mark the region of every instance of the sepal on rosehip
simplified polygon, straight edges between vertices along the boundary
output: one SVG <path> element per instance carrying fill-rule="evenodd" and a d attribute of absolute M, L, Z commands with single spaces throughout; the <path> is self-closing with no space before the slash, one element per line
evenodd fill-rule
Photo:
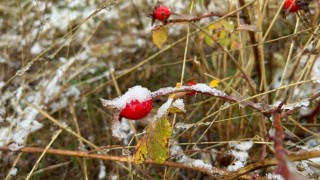
<path fill-rule="evenodd" d="M 101 99 L 102 105 L 116 110 L 119 112 L 119 120 L 123 117 L 127 119 L 136 120 L 141 119 L 148 115 L 150 112 L 152 108 L 152 101 L 151 92 L 146 88 L 144 88 L 140 86 L 134 86 L 136 87 L 129 88 L 129 90 L 123 95 L 119 97 L 112 100 L 107 100 Z"/>

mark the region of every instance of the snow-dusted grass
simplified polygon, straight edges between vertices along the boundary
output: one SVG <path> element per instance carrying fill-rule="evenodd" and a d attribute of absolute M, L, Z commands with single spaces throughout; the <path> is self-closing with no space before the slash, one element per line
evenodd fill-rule
<path fill-rule="evenodd" d="M 288 135 L 284 142 L 284 149 L 292 154 L 319 151 L 319 127 L 319 100 L 309 99 L 320 90 L 320 66 L 318 29 L 312 36 L 301 21 L 296 27 L 297 17 L 293 14 L 286 17 L 277 16 L 267 37 L 261 42 L 278 9 L 280 1 L 262 1 L 270 4 L 258 7 L 256 2 L 249 6 L 249 13 L 252 23 L 260 30 L 253 33 L 259 46 L 255 46 L 247 31 L 227 30 L 226 35 L 227 39 L 218 39 L 220 43 L 229 40 L 234 43 L 225 48 L 237 61 L 251 79 L 255 89 L 253 90 L 230 58 L 216 45 L 211 46 L 203 33 L 190 34 L 187 54 L 184 38 L 187 34 L 187 23 L 169 25 L 168 42 L 163 49 L 157 49 L 151 39 L 151 20 L 147 16 L 157 1 L 104 1 L 92 0 L 36 1 L 25 1 L 0 1 L 0 146 L 7 146 L 12 151 L 17 151 L 24 147 L 46 147 L 58 127 L 47 119 L 52 118 L 83 138 L 79 138 L 65 131 L 54 141 L 51 148 L 121 156 L 132 155 L 134 147 L 145 131 L 147 124 L 168 114 L 168 119 L 172 123 L 173 135 L 169 142 L 170 154 L 169 161 L 174 161 L 190 168 L 201 168 L 215 176 L 213 169 L 218 168 L 225 173 L 234 173 L 251 163 L 260 162 L 264 147 L 266 160 L 274 157 L 272 136 L 276 135 L 273 119 L 265 114 L 261 114 L 242 103 L 230 102 L 216 97 L 231 95 L 240 99 L 249 99 L 261 107 L 277 108 L 283 103 L 279 110 L 284 112 L 299 109 L 281 122 Z M 208 178 L 205 174 L 197 171 L 169 168 L 163 169 L 153 165 L 138 166 L 127 163 L 78 158 L 71 158 L 58 155 L 45 155 L 32 178 L 43 179 L 146 179 L 157 177 L 164 179 Z M 206 3 L 178 0 L 166 0 L 166 4 L 174 13 L 171 18 L 189 18 L 210 13 L 225 14 L 241 7 L 236 1 L 217 0 Z M 1 161 L 0 179 L 12 178 L 24 179 L 36 162 L 38 155 L 26 153 L 14 153 L 0 152 Z M 114 112 L 101 105 L 100 98 L 111 100 L 104 101 L 105 105 L 120 109 L 134 99 L 141 101 L 153 98 L 153 109 L 144 120 L 134 122 L 124 119 L 110 123 Z M 176 89 L 175 84 L 181 81 L 182 61 L 186 54 L 186 65 L 181 88 L 190 88 L 184 83 L 193 78 L 198 84 L 191 87 L 198 92 L 195 96 L 187 96 L 182 92 L 177 93 L 175 98 L 158 95 Z M 309 179 L 319 176 L 319 168 L 313 163 L 319 163 L 319 156 L 306 161 L 299 161 L 290 165 L 300 168 L 302 175 Z M 273 167 L 246 174 L 250 176 L 257 175 L 273 179 L 282 179 L 281 175 L 272 173 Z M 258 54 L 264 67 L 264 73 L 261 84 L 255 64 L 256 57 L 252 47 L 258 47 Z M 195 22 L 204 28 L 220 18 L 212 17 Z M 317 3 L 313 2 L 311 9 L 311 22 L 315 22 L 313 28 L 319 25 L 319 19 L 312 19 L 316 14 Z M 225 18 L 226 24 L 245 24 L 244 19 Z M 211 33 L 224 34 L 224 26 L 207 30 Z M 211 88 L 209 82 L 213 79 L 220 79 L 219 87 Z M 87 140 L 103 150 L 97 151 L 82 140 Z M 180 113 L 174 114 L 170 113 L 170 108 L 178 108 Z M 191 33 L 198 29 L 189 24 Z M 269 133 L 264 134 L 263 124 Z M 231 40 L 231 33 L 236 36 Z M 299 36 L 292 35 L 295 31 Z M 161 25 L 161 21 L 154 24 Z"/>

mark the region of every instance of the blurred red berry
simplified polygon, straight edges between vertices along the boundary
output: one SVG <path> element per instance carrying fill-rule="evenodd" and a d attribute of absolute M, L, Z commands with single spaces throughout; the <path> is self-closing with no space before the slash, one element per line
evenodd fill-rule
<path fill-rule="evenodd" d="M 298 12 L 296 11 L 300 10 L 300 8 L 296 1 L 294 0 L 285 0 L 285 2 L 283 6 L 283 9 L 289 12 Z"/>
<path fill-rule="evenodd" d="M 138 120 L 143 118 L 149 114 L 152 108 L 152 99 L 151 99 L 141 102 L 137 100 L 133 100 L 129 103 L 126 104 L 125 108 L 122 109 L 120 113 L 120 119 L 123 117 L 127 119 L 134 120 Z"/>
<path fill-rule="evenodd" d="M 197 84 L 194 80 L 190 80 L 187 82 L 187 86 L 192 86 Z M 195 92 L 189 92 L 185 95 L 192 96 L 193 96 L 197 93 Z"/>
<path fill-rule="evenodd" d="M 169 18 L 171 14 L 171 10 L 166 6 L 164 5 L 161 5 L 157 6 L 154 10 L 153 14 L 153 18 L 160 21 L 167 21 Z"/>

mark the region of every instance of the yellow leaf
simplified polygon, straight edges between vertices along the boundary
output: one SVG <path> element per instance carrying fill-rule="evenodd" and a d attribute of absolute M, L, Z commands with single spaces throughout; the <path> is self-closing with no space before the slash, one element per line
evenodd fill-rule
<path fill-rule="evenodd" d="M 172 114 L 177 113 L 185 113 L 185 111 L 176 107 L 172 107 L 174 106 L 170 107 L 169 112 L 170 113 Z"/>
<path fill-rule="evenodd" d="M 152 39 L 155 45 L 159 48 L 163 47 L 163 46 L 167 40 L 168 36 L 168 28 L 167 26 L 163 26 L 163 27 L 158 28 L 152 31 Z"/>
<path fill-rule="evenodd" d="M 210 87 L 214 88 L 218 86 L 220 82 L 221 81 L 214 79 L 216 80 L 212 80 L 209 84 Z"/>
<path fill-rule="evenodd" d="M 136 150 L 134 156 L 134 162 L 137 164 L 141 164 L 146 159 L 148 151 L 147 153 L 147 141 L 148 137 L 146 136 L 144 136 L 138 143 L 136 147 Z"/>

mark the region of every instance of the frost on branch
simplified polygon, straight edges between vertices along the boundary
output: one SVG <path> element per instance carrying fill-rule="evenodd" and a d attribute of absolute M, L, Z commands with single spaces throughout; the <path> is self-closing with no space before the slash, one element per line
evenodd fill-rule
<path fill-rule="evenodd" d="M 198 83 L 198 84 L 190 86 L 182 86 L 179 88 L 168 87 L 166 88 L 162 88 L 158 90 L 151 93 L 152 95 L 152 97 L 157 97 L 163 95 L 167 95 L 172 93 L 176 91 L 177 92 L 184 92 L 193 91 L 206 94 L 210 94 L 214 96 L 219 97 L 226 96 L 227 94 L 222 91 L 219 90 L 215 88 L 213 88 L 206 84 Z"/>
<path fill-rule="evenodd" d="M 295 108 L 306 107 L 308 107 L 310 103 L 309 100 L 305 99 L 303 100 L 302 100 L 298 102 L 290 104 L 284 105 L 283 105 L 281 109 L 286 110 L 291 110 Z"/>

